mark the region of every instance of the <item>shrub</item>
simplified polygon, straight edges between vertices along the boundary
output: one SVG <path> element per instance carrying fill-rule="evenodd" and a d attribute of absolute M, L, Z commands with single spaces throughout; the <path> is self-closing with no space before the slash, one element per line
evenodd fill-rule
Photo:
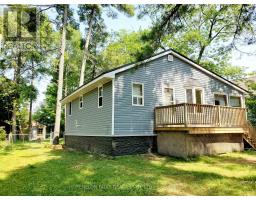
<path fill-rule="evenodd" d="M 4 141 L 6 138 L 6 130 L 5 132 L 4 127 L 0 127 L 0 141 Z"/>

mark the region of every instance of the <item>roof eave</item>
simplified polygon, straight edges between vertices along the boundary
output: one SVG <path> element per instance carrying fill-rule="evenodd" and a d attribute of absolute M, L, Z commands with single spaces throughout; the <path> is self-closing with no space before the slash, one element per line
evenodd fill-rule
<path fill-rule="evenodd" d="M 114 78 L 114 74 L 112 73 L 108 73 L 100 76 L 87 84 L 86 84 L 79 88 L 69 95 L 65 97 L 61 100 L 61 104 L 63 105 L 81 96 L 86 93 L 87 93 L 101 85 L 102 85 L 110 81 Z"/>

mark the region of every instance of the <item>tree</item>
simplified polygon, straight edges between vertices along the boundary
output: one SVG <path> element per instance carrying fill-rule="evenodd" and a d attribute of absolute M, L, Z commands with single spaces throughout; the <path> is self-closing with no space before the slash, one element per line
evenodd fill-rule
<path fill-rule="evenodd" d="M 63 86 L 64 67 L 64 60 L 66 44 L 66 30 L 67 26 L 68 10 L 68 5 L 63 5 L 63 9 L 58 10 L 61 12 L 62 12 L 63 17 L 62 18 L 63 22 L 62 27 L 61 46 L 60 51 L 60 58 L 58 70 L 59 71 L 58 76 L 58 86 L 57 93 L 56 108 L 55 119 L 54 134 L 52 139 L 52 143 L 54 144 L 58 144 L 59 142 L 60 127 L 61 115 L 61 102 L 60 102 L 62 98 Z"/>
<path fill-rule="evenodd" d="M 16 93 L 15 88 L 13 82 L 9 79 L 3 76 L 0 76 L 0 117 L 0 126 L 4 126 L 7 133 L 9 133 L 11 130 L 11 120 L 12 114 L 13 98 L 16 96 L 15 91 Z"/>
<path fill-rule="evenodd" d="M 80 70 L 81 62 L 82 49 L 81 48 L 81 39 L 82 39 L 80 31 L 75 29 L 70 26 L 67 26 L 67 39 L 65 57 L 64 83 L 63 87 L 64 87 L 63 91 L 66 96 L 71 92 L 78 86 Z M 39 122 L 39 123 L 47 125 L 48 131 L 53 131 L 52 129 L 55 122 L 56 100 L 58 85 L 58 70 L 59 58 L 57 57 L 51 60 L 51 64 L 49 68 L 48 75 L 51 79 L 50 83 L 47 87 L 45 94 L 45 98 L 46 97 L 44 101 L 38 110 L 33 114 L 33 119 Z M 60 125 L 60 130 L 64 132 L 64 114 L 62 111 Z M 56 38 L 60 38 L 61 33 L 56 32 Z"/>
<path fill-rule="evenodd" d="M 79 5 L 79 9 L 78 13 L 80 17 L 80 21 L 84 22 L 88 25 L 88 29 L 86 34 L 84 46 L 84 51 L 82 61 L 80 77 L 79 86 L 83 85 L 84 83 L 86 62 L 89 56 L 89 51 L 88 49 L 92 35 L 92 32 L 96 29 L 98 33 L 102 33 L 103 36 L 105 33 L 105 26 L 103 18 L 102 19 L 103 8 L 107 8 L 110 9 L 108 13 L 108 16 L 116 17 L 116 15 L 111 8 L 112 7 L 118 10 L 119 11 L 123 12 L 129 16 L 133 16 L 134 14 L 134 10 L 133 6 L 129 5 L 109 5 L 89 4 L 87 5 Z"/>
<path fill-rule="evenodd" d="M 102 64 L 104 67 L 104 69 L 109 69 L 128 63 L 137 61 L 141 58 L 138 55 L 142 52 L 144 48 L 144 47 L 149 44 L 140 39 L 145 34 L 149 32 L 150 31 L 145 30 L 141 30 L 136 32 L 128 32 L 124 30 L 119 31 L 121 32 L 116 33 L 113 37 L 114 37 L 107 47 L 100 54 L 102 58 Z"/>
<path fill-rule="evenodd" d="M 256 76 L 253 76 L 255 77 L 250 80 L 246 81 L 246 84 L 248 88 L 249 92 L 249 94 L 247 98 L 246 99 L 246 106 L 248 109 L 248 118 L 255 127 L 256 125 L 256 84 L 255 79 L 256 81 Z"/>
<path fill-rule="evenodd" d="M 57 93 L 58 87 L 58 71 L 53 69 L 57 69 L 58 67 L 58 60 L 56 59 L 54 59 L 51 68 L 52 68 L 51 72 L 48 74 L 53 77 L 52 78 L 50 83 L 47 87 L 47 89 L 45 93 L 45 99 L 41 106 L 40 107 L 33 115 L 33 119 L 38 122 L 47 126 L 48 131 L 54 131 L 55 118 L 56 106 L 57 101 L 56 100 Z M 60 128 L 60 130 L 64 130 L 64 117 L 65 116 L 61 115 Z"/>
<path fill-rule="evenodd" d="M 12 120 L 11 124 L 12 126 L 12 132 L 14 135 L 14 139 L 16 138 L 17 130 L 17 125 L 21 126 L 17 122 L 17 118 L 19 118 L 21 111 L 22 107 L 28 99 L 30 95 L 28 94 L 35 94 L 35 88 L 28 86 L 27 73 L 30 69 L 28 62 L 31 52 L 35 52 L 39 50 L 39 49 L 32 45 L 28 49 L 22 48 L 22 38 L 21 31 L 24 36 L 32 29 L 36 26 L 33 20 L 25 24 L 23 24 L 19 27 L 19 31 L 17 33 L 16 41 L 5 41 L 3 49 L 2 47 L 0 58 L 1 58 L 0 69 L 4 77 L 6 72 L 7 72 L 13 71 L 13 77 L 12 82 L 13 86 L 14 94 L 12 101 Z M 7 30 L 12 32 L 14 27 L 17 27 L 17 23 L 21 20 L 21 11 L 25 11 L 33 16 L 34 13 L 29 9 L 31 7 L 24 5 L 15 5 L 7 7 L 11 11 L 17 11 L 17 17 L 10 12 L 8 16 L 9 18 L 7 27 L 3 26 L 6 28 L 11 27 L 11 28 Z M 1 33 L 3 33 L 3 29 L 1 29 Z"/>
<path fill-rule="evenodd" d="M 253 21 L 256 15 L 256 9 L 255 5 L 151 5 L 147 6 L 141 6 L 140 18 L 148 14 L 153 20 L 153 25 L 150 32 L 143 37 L 144 40 L 150 41 L 150 45 L 145 48 L 143 54 L 151 54 L 156 49 L 162 48 L 164 49 L 170 47 L 178 51 L 199 63 L 210 62 L 217 67 L 219 63 L 223 64 L 223 61 L 228 61 L 232 49 L 236 47 L 236 42 L 249 36 L 251 36 L 247 43 L 247 45 L 253 42 L 253 40 L 255 33 L 255 24 Z M 226 66 L 229 63 L 225 63 Z"/>

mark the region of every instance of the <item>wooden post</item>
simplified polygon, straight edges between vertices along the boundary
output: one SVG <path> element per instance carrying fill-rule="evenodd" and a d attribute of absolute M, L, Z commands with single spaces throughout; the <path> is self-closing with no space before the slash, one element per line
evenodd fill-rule
<path fill-rule="evenodd" d="M 46 138 L 46 126 L 44 124 L 42 133 L 43 137 L 43 140 L 47 139 Z"/>
<path fill-rule="evenodd" d="M 184 103 L 184 124 L 186 128 L 187 126 L 187 105 L 188 104 Z"/>
<path fill-rule="evenodd" d="M 221 124 L 221 117 L 220 106 L 217 106 L 218 122 L 218 125 L 220 128 Z"/>
<path fill-rule="evenodd" d="M 246 107 L 244 110 L 245 118 L 246 123 L 248 120 L 248 109 Z"/>

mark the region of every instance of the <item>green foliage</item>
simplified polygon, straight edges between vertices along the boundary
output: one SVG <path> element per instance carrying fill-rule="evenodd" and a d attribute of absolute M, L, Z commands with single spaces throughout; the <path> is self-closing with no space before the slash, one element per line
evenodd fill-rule
<path fill-rule="evenodd" d="M 35 78 L 39 78 L 47 72 L 49 66 L 48 63 L 52 57 L 50 53 L 55 46 L 54 39 L 52 39 L 52 34 L 53 30 L 52 25 L 50 25 L 48 17 L 39 11 L 40 19 L 41 19 L 40 26 L 38 31 L 40 35 L 40 45 L 34 43 L 29 46 L 29 49 L 21 48 L 21 44 L 18 40 L 11 46 L 8 45 L 1 49 L 0 58 L 1 59 L 0 66 L 1 78 L 0 82 L 4 83 L 0 86 L 1 91 L 0 100 L 6 103 L 2 104 L 5 108 L 1 109 L 9 117 L 1 117 L 1 121 L 4 120 L 4 122 L 14 126 L 17 125 L 22 133 L 27 132 L 28 124 L 28 102 L 36 100 L 37 94 L 37 88 L 32 84 Z M 31 5 L 10 5 L 8 8 L 15 11 L 18 9 L 28 9 Z M 13 17 L 10 13 L 10 19 L 8 22 L 9 27 L 17 27 L 16 17 Z M 25 24 L 20 28 L 25 32 L 33 28 L 33 24 Z M 14 116 L 12 122 L 10 122 L 10 114 Z M 13 77 L 12 81 L 6 77 L 10 77 L 10 73 Z"/>
<path fill-rule="evenodd" d="M 13 104 L 13 100 L 17 94 L 16 95 L 17 89 L 16 91 L 15 84 L 10 80 L 3 76 L 0 76 L 0 125 L 5 124 L 7 127 L 11 120 L 12 114 Z"/>
<path fill-rule="evenodd" d="M 255 127 L 256 125 L 256 83 L 251 81 L 250 81 L 246 84 L 248 84 L 249 92 L 250 92 L 248 97 L 246 99 L 246 106 L 248 109 L 248 117 L 251 122 Z"/>
<path fill-rule="evenodd" d="M 141 37 L 149 31 L 145 30 L 136 32 L 128 32 L 124 30 L 119 31 L 114 37 L 113 42 L 110 43 L 101 54 L 102 58 L 102 65 L 103 65 L 105 69 L 109 69 L 120 66 L 121 65 L 137 61 L 141 59 L 141 51 L 142 53 L 144 48 L 147 44 L 149 44 L 140 39 L 142 38 Z"/>
<path fill-rule="evenodd" d="M 46 96 L 45 100 L 38 110 L 33 114 L 33 119 L 38 122 L 42 124 L 44 124 L 48 126 L 48 128 L 52 128 L 54 124 L 55 120 L 56 99 L 57 91 L 57 73 L 55 73 L 50 83 L 47 87 L 47 89 L 45 95 Z M 63 132 L 64 128 L 64 113 L 62 113 L 61 120 L 61 129 Z M 52 130 L 47 130 L 50 131 Z"/>
<path fill-rule="evenodd" d="M 4 141 L 6 138 L 6 132 L 4 128 L 5 127 L 0 127 L 0 141 Z"/>
<path fill-rule="evenodd" d="M 231 79 L 238 79 L 242 68 L 228 67 L 231 53 L 233 49 L 238 49 L 237 45 L 241 45 L 241 41 L 247 41 L 247 45 L 255 42 L 255 26 L 254 19 L 256 16 L 256 5 L 177 5 L 144 5 L 140 6 L 140 13 L 139 17 L 148 16 L 152 19 L 153 26 L 148 34 L 142 38 L 150 43 L 144 49 L 145 54 L 151 54 L 156 50 L 160 48 L 172 48 L 201 64 L 209 67 L 212 71 L 221 72 L 221 75 L 231 77 Z"/>
<path fill-rule="evenodd" d="M 78 87 L 80 71 L 81 62 L 82 54 L 82 37 L 80 31 L 72 28 L 73 27 L 68 26 L 68 28 L 70 35 L 68 40 L 67 41 L 65 58 L 65 62 L 64 83 L 65 88 L 64 92 L 64 96 L 65 96 L 73 91 L 74 91 L 74 89 Z M 56 69 L 58 65 L 53 64 L 51 68 Z M 50 75 L 54 77 L 55 76 L 57 76 L 53 73 Z M 56 64 L 58 64 L 58 60 L 55 60 Z"/>
<path fill-rule="evenodd" d="M 201 64 L 203 67 L 213 72 L 218 74 L 227 79 L 235 82 L 244 79 L 246 76 L 245 69 L 242 67 L 237 66 L 233 66 L 228 63 L 223 62 L 217 63 L 216 63 L 209 61 L 202 61 Z"/>

